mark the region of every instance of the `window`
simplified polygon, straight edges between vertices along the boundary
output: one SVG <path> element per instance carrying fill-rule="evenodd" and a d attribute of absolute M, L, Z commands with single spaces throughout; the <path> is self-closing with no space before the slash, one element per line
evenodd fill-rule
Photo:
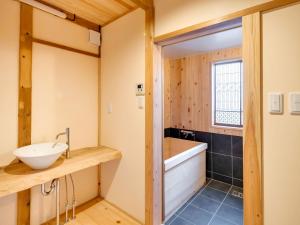
<path fill-rule="evenodd" d="M 218 62 L 213 64 L 212 75 L 212 80 L 213 110 L 213 125 L 225 126 L 236 127 L 242 127 L 243 123 L 243 75 L 242 60 L 236 60 L 234 61 L 230 61 Z"/>

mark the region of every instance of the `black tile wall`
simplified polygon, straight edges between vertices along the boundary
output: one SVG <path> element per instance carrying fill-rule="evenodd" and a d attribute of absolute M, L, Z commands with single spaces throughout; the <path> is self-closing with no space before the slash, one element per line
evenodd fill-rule
<path fill-rule="evenodd" d="M 207 152 L 211 152 L 212 140 L 212 134 L 210 133 L 198 131 L 195 131 L 195 141 L 203 142 L 208 144 Z"/>
<path fill-rule="evenodd" d="M 214 153 L 217 153 L 227 155 L 231 155 L 231 136 L 220 134 L 212 134 L 213 150 Z"/>
<path fill-rule="evenodd" d="M 241 187 L 243 186 L 243 137 L 219 134 L 197 131 L 193 131 L 193 134 L 185 135 L 181 134 L 181 129 L 173 128 L 165 128 L 165 137 L 170 137 L 191 140 L 208 143 L 208 147 L 206 157 L 206 174 L 208 178 L 210 178 Z"/>
<path fill-rule="evenodd" d="M 208 171 L 212 171 L 212 153 L 210 152 L 206 152 L 206 168 Z"/>
<path fill-rule="evenodd" d="M 241 157 L 242 159 L 243 155 L 243 139 L 240 137 L 236 136 L 232 136 L 232 155 L 236 157 Z"/>
<path fill-rule="evenodd" d="M 218 154 L 212 153 L 213 168 L 213 172 L 216 173 L 224 175 L 230 177 L 232 177 L 232 157 L 230 156 Z"/>
<path fill-rule="evenodd" d="M 243 159 L 238 157 L 233 157 L 233 177 L 239 179 L 243 180 L 241 179 L 243 179 Z"/>

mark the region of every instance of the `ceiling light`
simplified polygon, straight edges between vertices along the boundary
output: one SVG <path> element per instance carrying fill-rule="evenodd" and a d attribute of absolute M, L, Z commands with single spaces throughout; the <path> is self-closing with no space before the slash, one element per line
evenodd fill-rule
<path fill-rule="evenodd" d="M 44 11 L 54 15 L 65 19 L 66 17 L 67 19 L 67 17 L 66 13 L 60 11 L 51 7 L 34 0 L 18 0 L 21 2 L 27 4 Z"/>

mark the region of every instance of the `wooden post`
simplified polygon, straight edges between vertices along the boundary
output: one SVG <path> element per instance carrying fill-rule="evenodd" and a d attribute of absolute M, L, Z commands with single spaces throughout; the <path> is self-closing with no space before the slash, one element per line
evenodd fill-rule
<path fill-rule="evenodd" d="M 18 146 L 20 147 L 31 143 L 31 104 L 32 82 L 32 30 L 33 10 L 31 6 L 21 3 L 20 6 L 20 27 L 19 66 L 19 91 L 18 114 Z M 30 190 L 26 190 L 18 193 L 17 212 L 17 225 L 30 225 Z"/>
<path fill-rule="evenodd" d="M 145 67 L 145 101 L 146 105 L 145 110 L 145 122 L 146 120 L 145 129 L 145 135 L 146 139 L 145 148 L 146 153 L 145 156 L 145 207 L 145 225 L 156 225 L 155 221 L 154 210 L 155 204 L 154 200 L 155 196 L 154 190 L 154 186 L 156 182 L 155 175 L 155 171 L 153 149 L 153 44 L 154 22 L 154 11 L 153 6 L 145 10 L 146 15 L 145 28 Z M 153 3 L 153 1 L 149 0 L 149 2 Z"/>
<path fill-rule="evenodd" d="M 245 118 L 243 131 L 244 141 L 244 220 L 244 225 L 263 225 L 262 196 L 262 126 L 261 89 L 261 37 L 260 12 L 243 17 L 243 47 L 244 79 L 244 95 L 245 113 L 244 118 Z"/>

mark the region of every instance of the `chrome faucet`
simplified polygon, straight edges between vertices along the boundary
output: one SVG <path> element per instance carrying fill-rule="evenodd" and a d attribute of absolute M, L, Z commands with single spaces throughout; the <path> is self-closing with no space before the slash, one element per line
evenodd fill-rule
<path fill-rule="evenodd" d="M 63 135 L 66 135 L 67 140 L 66 143 L 68 146 L 68 148 L 66 150 L 66 154 L 65 154 L 67 159 L 70 158 L 70 146 L 69 148 L 70 140 L 70 129 L 68 128 L 66 128 L 65 132 L 60 133 L 56 135 L 56 141 L 53 145 L 52 147 L 54 148 L 57 144 L 58 142 L 58 138 Z"/>
<path fill-rule="evenodd" d="M 190 134 L 193 139 L 195 137 L 195 133 L 193 131 L 181 130 L 180 132 L 183 134 L 185 139 L 187 139 Z"/>

